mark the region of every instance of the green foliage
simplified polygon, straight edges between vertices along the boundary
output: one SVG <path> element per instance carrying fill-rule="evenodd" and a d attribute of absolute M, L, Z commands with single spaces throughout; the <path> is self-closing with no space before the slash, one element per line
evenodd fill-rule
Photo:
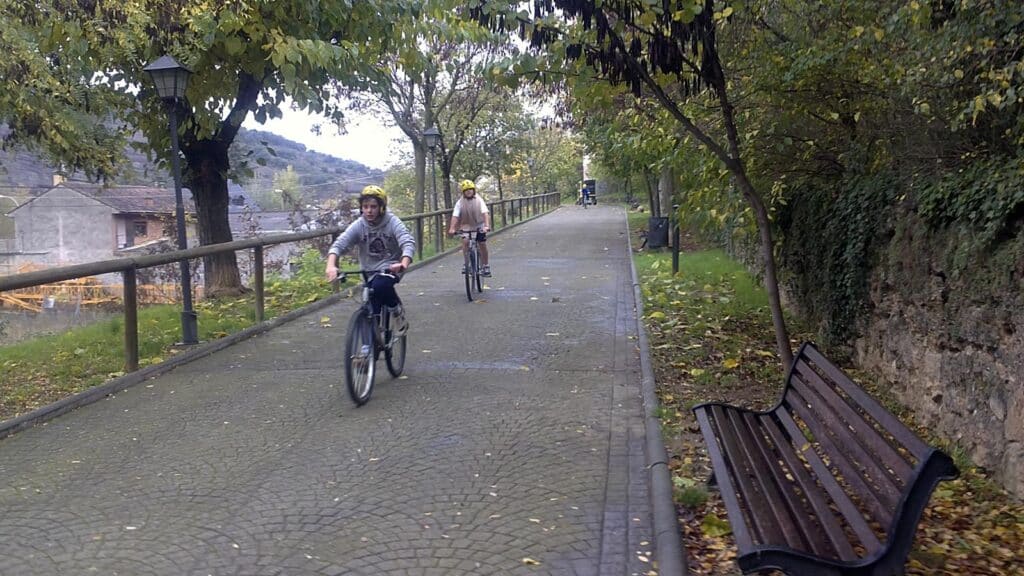
<path fill-rule="evenodd" d="M 855 335 L 856 324 L 867 303 L 869 277 L 874 266 L 877 252 L 887 239 L 883 232 L 891 225 L 890 218 L 901 192 L 897 179 L 891 173 L 851 178 L 836 184 L 837 193 L 815 188 L 791 190 L 789 203 L 780 210 L 778 224 L 784 238 L 781 258 L 792 294 L 803 304 L 809 317 L 820 322 L 824 345 L 841 344 Z"/>
<path fill-rule="evenodd" d="M 0 348 L 0 368 L 5 376 L 0 384 L 0 419 L 5 419 L 83 390 L 124 374 L 123 319 L 117 318 L 70 330 L 60 334 L 36 338 Z M 323 261 L 316 249 L 303 253 L 299 265 L 299 272 L 291 279 L 272 278 L 267 281 L 266 316 L 272 318 L 330 295 L 332 288 L 323 280 Z M 140 367 L 163 362 L 171 355 L 174 344 L 180 340 L 180 307 L 161 304 L 140 309 L 138 317 Z M 254 306 L 252 297 L 205 300 L 196 303 L 200 341 L 214 340 L 239 331 L 254 324 Z"/>
<path fill-rule="evenodd" d="M 719 29 L 720 54 L 733 75 L 733 95 L 748 174 L 769 204 L 777 252 L 782 256 L 780 276 L 797 308 L 819 324 L 824 343 L 841 343 L 854 336 L 868 296 L 868 284 L 880 250 L 890 241 L 894 216 L 921 217 L 937 235 L 949 230 L 961 240 L 953 244 L 955 268 L 962 269 L 1019 233 L 1024 203 L 1021 128 L 1024 119 L 1020 99 L 1024 56 L 1020 50 L 1024 5 L 994 1 L 889 3 L 878 1 L 814 3 L 771 1 L 746 3 Z M 673 159 L 681 179 L 680 218 L 689 228 L 740 255 L 757 241 L 749 212 L 722 172 L 707 168 L 693 156 Z M 708 122 L 709 114 L 691 106 L 688 111 Z"/>
<path fill-rule="evenodd" d="M 412 167 L 404 166 L 395 166 L 387 172 L 383 185 L 389 196 L 389 209 L 400 216 L 415 213 L 416 183 L 415 171 Z M 427 186 L 431 184 L 428 177 Z"/>
<path fill-rule="evenodd" d="M 705 504 L 708 499 L 708 493 L 706 489 L 698 484 L 694 479 L 675 475 L 672 477 L 674 497 L 675 501 L 689 508 L 696 508 Z"/>
<path fill-rule="evenodd" d="M 969 163 L 955 172 L 919 184 L 915 189 L 919 213 L 928 223 L 937 228 L 955 225 L 961 227 L 966 233 L 974 252 L 983 249 L 1017 231 L 1012 229 L 1024 214 L 1024 157 L 1009 158 L 998 156 L 991 156 Z"/>
<path fill-rule="evenodd" d="M 671 254 L 667 252 L 647 252 L 636 254 L 634 259 L 642 285 L 641 292 L 644 299 L 645 323 L 652 340 L 665 341 L 652 350 L 656 358 L 681 371 L 696 385 L 715 387 L 726 397 L 730 390 L 740 389 L 752 382 L 775 382 L 778 373 L 772 341 L 770 315 L 764 290 L 739 262 L 732 260 L 720 250 L 681 252 L 678 275 L 671 272 Z M 634 230 L 647 221 L 645 214 L 630 214 L 630 228 Z M 733 337 L 737 333 L 743 334 L 744 338 Z"/>
<path fill-rule="evenodd" d="M 270 276 L 266 285 L 266 311 L 269 317 L 275 317 L 297 306 L 305 305 L 326 297 L 331 294 L 331 287 L 324 279 L 324 258 L 315 248 L 304 251 L 297 262 L 293 263 L 293 273 L 291 277 L 286 279 L 279 276 Z"/>

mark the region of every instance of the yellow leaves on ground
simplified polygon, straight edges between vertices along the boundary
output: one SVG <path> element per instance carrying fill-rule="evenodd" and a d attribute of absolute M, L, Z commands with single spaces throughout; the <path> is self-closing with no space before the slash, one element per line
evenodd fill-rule
<path fill-rule="evenodd" d="M 702 531 L 708 536 L 713 537 L 720 537 L 731 533 L 731 528 L 728 522 L 713 514 L 707 514 L 701 524 Z"/>

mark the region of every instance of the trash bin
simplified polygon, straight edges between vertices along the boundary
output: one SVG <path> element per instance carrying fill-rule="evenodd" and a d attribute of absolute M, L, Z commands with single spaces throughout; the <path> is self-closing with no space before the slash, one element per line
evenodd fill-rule
<path fill-rule="evenodd" d="M 669 217 L 650 217 L 648 226 L 647 243 L 647 248 L 659 248 L 668 246 L 668 241 Z"/>

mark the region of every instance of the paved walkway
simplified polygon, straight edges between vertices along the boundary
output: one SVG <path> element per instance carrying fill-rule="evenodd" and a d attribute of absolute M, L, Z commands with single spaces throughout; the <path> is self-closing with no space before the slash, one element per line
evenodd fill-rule
<path fill-rule="evenodd" d="M 189 364 L 126 391 L 0 441 L 0 574 L 229 575 L 569 574 L 586 576 L 648 574 L 653 560 L 652 514 L 646 475 L 634 304 L 623 211 L 617 207 L 565 208 L 491 238 L 493 272 L 482 302 L 467 303 L 456 255 L 411 271 L 400 286 L 411 324 L 405 377 L 393 381 L 382 367 L 371 403 L 357 410 L 348 399 L 342 382 L 340 349 L 354 302 L 346 301 Z"/>

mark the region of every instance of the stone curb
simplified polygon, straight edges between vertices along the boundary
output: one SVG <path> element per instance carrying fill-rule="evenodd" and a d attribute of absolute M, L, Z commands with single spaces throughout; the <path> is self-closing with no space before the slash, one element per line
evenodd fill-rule
<path fill-rule="evenodd" d="M 668 456 L 662 439 L 660 421 L 655 415 L 658 404 L 655 388 L 655 379 L 650 359 L 649 344 L 643 322 L 643 302 L 631 246 L 627 211 L 626 222 L 627 231 L 626 239 L 631 271 L 636 313 L 638 341 L 641 369 L 641 390 L 643 403 L 647 448 L 647 467 L 650 477 L 653 522 L 655 537 L 655 554 L 658 564 L 658 574 L 662 576 L 681 576 L 687 573 L 687 564 L 683 555 L 677 514 L 675 508 L 671 475 L 668 465 Z"/>
<path fill-rule="evenodd" d="M 161 363 L 144 368 L 82 391 L 14 418 L 0 422 L 0 439 L 55 418 L 74 409 L 87 405 L 124 390 L 171 370 L 176 367 L 201 358 L 305 315 L 315 312 L 343 300 L 342 294 L 332 294 L 326 298 L 222 338 L 195 346 Z M 409 271 L 414 270 L 461 249 L 457 246 L 409 266 Z M 561 205 L 553 210 L 536 215 L 493 231 L 489 234 L 496 235 L 557 210 Z"/>

